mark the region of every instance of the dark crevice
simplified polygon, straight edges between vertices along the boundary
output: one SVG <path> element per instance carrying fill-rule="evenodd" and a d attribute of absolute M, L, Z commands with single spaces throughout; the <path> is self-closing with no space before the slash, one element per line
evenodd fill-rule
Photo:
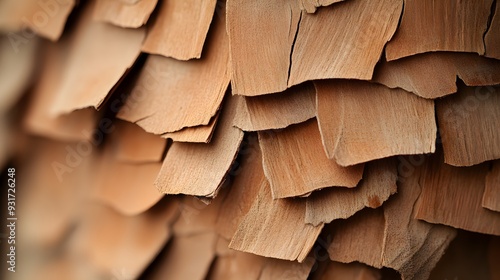
<path fill-rule="evenodd" d="M 486 45 L 485 38 L 487 34 L 490 29 L 493 17 L 494 17 L 495 12 L 496 8 L 496 4 L 497 0 L 493 0 L 490 10 L 490 13 L 488 19 L 487 25 L 482 37 L 483 37 L 483 44 L 485 52 L 486 54 Z"/>
<path fill-rule="evenodd" d="M 292 64 L 292 58 L 296 41 L 298 36 L 301 20 L 304 12 L 302 11 L 301 10 L 295 33 L 293 41 L 291 47 L 290 54 L 288 71 L 287 80 L 287 87 L 289 86 L 289 82 L 291 70 Z"/>

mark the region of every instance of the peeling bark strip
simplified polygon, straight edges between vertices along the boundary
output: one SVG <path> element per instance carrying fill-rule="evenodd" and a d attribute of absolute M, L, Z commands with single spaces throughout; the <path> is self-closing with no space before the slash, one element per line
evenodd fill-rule
<path fill-rule="evenodd" d="M 431 0 L 404 0 L 404 10 L 401 23 L 393 39 L 387 44 L 386 53 L 387 60 L 390 61 L 420 53 L 436 51 L 450 51 L 475 52 L 481 55 L 485 54 L 485 49 L 483 39 L 483 35 L 487 30 L 487 25 L 491 7 L 493 0 L 479 0 L 481 1 L 469 0 L 462 1 L 456 0 L 443 0 L 439 1 Z"/>
<path fill-rule="evenodd" d="M 342 166 L 349 166 L 376 159 L 397 155 L 431 153 L 435 150 L 436 127 L 434 113 L 434 101 L 423 99 L 401 89 L 393 89 L 363 81 L 342 80 L 315 81 L 317 96 L 317 107 L 318 121 L 324 147 L 329 158 L 333 158 Z"/>
<path fill-rule="evenodd" d="M 234 117 L 235 105 L 234 97 L 230 97 L 224 105 L 220 121 L 215 131 L 211 142 L 207 144 L 174 142 L 168 151 L 161 170 L 155 182 L 155 186 L 162 192 L 168 194 L 184 194 L 208 197 L 215 197 L 236 156 L 243 137 L 243 132 L 237 128 L 232 126 L 232 121 Z"/>
<path fill-rule="evenodd" d="M 312 83 L 305 83 L 286 90 L 282 93 L 270 95 L 251 97 L 240 97 L 238 103 L 238 109 L 235 116 L 234 125 L 245 131 L 255 131 L 284 128 L 290 125 L 304 122 L 316 116 L 316 94 L 315 89 Z"/>
<path fill-rule="evenodd" d="M 486 182 L 486 175 L 488 171 L 488 164 L 485 163 L 471 167 L 454 167 L 443 163 L 443 158 L 441 154 L 437 154 L 427 161 L 425 167 L 425 173 L 422 174 L 421 179 L 422 192 L 416 205 L 415 212 L 415 218 L 423 220 L 430 223 L 443 224 L 462 229 L 487 234 L 500 235 L 500 213 L 486 209 L 482 207 L 482 200 Z"/>
<path fill-rule="evenodd" d="M 219 108 L 229 83 L 230 75 L 229 68 L 228 43 L 223 20 L 215 20 L 209 37 L 205 55 L 201 60 L 180 61 L 156 55 L 150 55 L 147 59 L 134 86 L 130 88 L 131 92 L 122 110 L 118 113 L 118 117 L 137 124 L 147 131 L 156 134 L 163 134 L 178 131 L 186 127 L 192 127 L 209 124 Z"/>
<path fill-rule="evenodd" d="M 51 109 L 53 115 L 60 115 L 69 113 L 75 110 L 90 107 L 99 109 L 110 92 L 136 60 L 140 53 L 140 47 L 145 35 L 145 29 L 125 29 L 92 20 L 94 2 L 86 3 L 80 12 L 76 25 L 69 36 L 68 48 L 64 62 L 64 72 L 60 79 L 60 84 L 56 91 L 57 98 Z"/>
<path fill-rule="evenodd" d="M 343 1 L 345 0 L 297 0 L 302 11 L 303 10 L 304 10 L 308 13 L 314 13 L 318 7 L 331 5 L 331 4 Z"/>
<path fill-rule="evenodd" d="M 338 219 L 347 219 L 359 211 L 366 207 L 377 208 L 393 194 L 396 192 L 397 188 L 396 184 L 397 176 L 396 160 L 393 158 L 369 162 L 365 167 L 362 180 L 355 189 L 329 188 L 313 193 L 307 198 L 306 209 L 305 222 L 315 225 L 322 223 L 328 223 Z"/>
<path fill-rule="evenodd" d="M 142 50 L 148 53 L 161 55 L 174 58 L 180 60 L 188 60 L 194 58 L 200 58 L 205 40 L 214 12 L 217 0 L 173 0 L 163 1 L 159 2 L 159 11 L 157 16 L 151 27 L 148 31 L 148 35 L 143 45 Z M 213 21 L 217 21 L 216 17 Z"/>
<path fill-rule="evenodd" d="M 97 20 L 107 22 L 125 28 L 138 28 L 146 23 L 157 4 L 158 0 L 141 0 L 132 4 L 123 2 L 123 0 L 98 0 L 94 12 L 94 19 Z"/>
<path fill-rule="evenodd" d="M 283 199 L 273 200 L 269 184 L 267 181 L 263 181 L 258 195 L 249 211 L 240 224 L 230 243 L 229 248 L 245 252 L 253 253 L 263 256 L 293 261 L 297 260 L 303 262 L 313 246 L 323 227 L 323 223 L 319 226 L 315 227 L 309 224 L 305 224 L 303 220 L 306 205 L 304 199 Z"/>
<path fill-rule="evenodd" d="M 273 200 L 274 199 L 307 195 L 314 190 L 329 187 L 346 187 L 350 188 L 355 187 L 363 175 L 363 164 L 350 167 L 344 167 L 340 166 L 333 160 L 328 159 L 324 153 L 321 143 L 321 139 L 316 120 L 312 119 L 309 121 L 280 130 L 259 132 L 259 142 L 262 148 L 264 172 L 271 186 Z"/>
<path fill-rule="evenodd" d="M 457 93 L 451 96 L 436 101 L 436 105 L 438 124 L 444 151 L 444 159 L 446 163 L 456 166 L 471 166 L 486 161 L 500 158 L 500 87 L 468 87 L 460 85 Z"/>
<path fill-rule="evenodd" d="M 254 1 L 240 0 L 227 0 L 227 9 L 228 31 L 229 36 L 232 68 L 231 82 L 233 94 L 251 96 L 283 91 L 287 88 L 288 72 L 292 47 L 301 13 L 296 0 L 288 1 L 278 1 L 258 0 Z"/>
<path fill-rule="evenodd" d="M 291 62 L 291 68 L 288 86 L 295 85 L 307 80 L 338 78 L 369 80 L 372 78 L 373 70 L 383 51 L 384 46 L 390 39 L 396 30 L 402 7 L 402 0 L 361 1 L 357 0 L 351 0 L 321 9 L 313 15 L 303 13 L 293 51 Z"/>
<path fill-rule="evenodd" d="M 493 168 L 487 173 L 485 190 L 483 194 L 482 205 L 485 208 L 495 211 L 500 212 L 500 161 L 496 160 L 493 164 Z"/>
<path fill-rule="evenodd" d="M 209 124 L 205 125 L 191 127 L 187 127 L 177 131 L 164 134 L 160 137 L 172 139 L 175 142 L 179 142 L 202 143 L 208 143 L 212 140 L 213 133 L 218 122 L 219 115 L 220 115 L 219 110 L 216 115 L 210 120 Z"/>
<path fill-rule="evenodd" d="M 427 279 L 431 271 L 437 263 L 456 233 L 454 229 L 441 225 L 433 225 L 413 218 L 417 209 L 413 207 L 421 192 L 421 178 L 427 176 L 423 171 L 426 167 L 421 164 L 414 167 L 413 172 L 405 175 L 398 189 L 398 193 L 393 196 L 380 208 L 373 210 L 366 209 L 357 213 L 352 217 L 346 220 L 340 220 L 334 223 L 331 232 L 333 239 L 328 251 L 331 259 L 335 261 L 347 262 L 358 261 L 377 267 L 388 267 L 397 270 L 406 279 Z"/>
<path fill-rule="evenodd" d="M 494 59 L 490 59 L 471 53 L 445 52 L 432 52 L 419 54 L 389 62 L 383 61 L 376 67 L 373 79 L 375 82 L 383 84 L 391 88 L 401 88 L 425 98 L 437 98 L 457 92 L 456 80 L 458 76 L 467 86 L 480 86 L 500 84 L 500 61 Z"/>

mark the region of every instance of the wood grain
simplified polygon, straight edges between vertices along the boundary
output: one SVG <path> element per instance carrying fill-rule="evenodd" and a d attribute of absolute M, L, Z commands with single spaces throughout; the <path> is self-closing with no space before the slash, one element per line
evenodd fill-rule
<path fill-rule="evenodd" d="M 476 87 L 467 87 L 460 84 L 457 93 L 448 97 L 436 101 L 437 119 L 442 143 L 444 151 L 444 159 L 446 163 L 456 166 L 470 166 L 486 161 L 500 158 L 500 132 L 498 129 L 500 126 L 500 86 Z"/>
<path fill-rule="evenodd" d="M 414 206 L 421 192 L 420 181 L 423 169 L 421 159 L 414 165 L 407 166 L 402 162 L 408 162 L 408 157 L 400 157 L 399 171 L 403 171 L 399 175 L 398 193 L 394 195 L 380 208 L 374 210 L 364 209 L 348 219 L 335 221 L 332 228 L 327 229 L 332 240 L 328 250 L 331 259 L 335 261 L 346 262 L 358 261 L 376 267 L 388 267 L 394 269 L 400 273 L 404 279 L 427 279 L 430 272 L 439 260 L 456 233 L 454 229 L 441 225 L 434 225 L 414 219 L 415 210 Z"/>
<path fill-rule="evenodd" d="M 118 113 L 118 117 L 131 122 L 135 122 L 145 130 L 155 134 L 163 134 L 178 131 L 183 128 L 204 125 L 208 124 L 219 108 L 229 83 L 230 75 L 228 67 L 229 60 L 227 44 L 227 37 L 223 21 L 216 20 L 208 39 L 206 51 L 204 57 L 198 60 L 182 61 L 157 55 L 149 55 L 134 86 L 130 88 L 130 95 L 125 104 L 123 109 Z"/>
<path fill-rule="evenodd" d="M 290 1 L 274 1 L 260 0 L 256 1 L 236 0 L 227 0 L 227 16 L 232 69 L 231 82 L 233 93 L 239 95 L 252 96 L 284 91 L 287 87 L 288 75 L 290 64 L 290 57 L 293 43 L 300 18 L 301 11 L 296 0 Z"/>
<path fill-rule="evenodd" d="M 417 156 L 399 157 L 398 172 L 398 193 L 394 195 L 383 205 L 385 221 L 385 234 L 382 259 L 383 266 L 392 268 L 400 272 L 405 279 L 427 279 L 430 273 L 441 257 L 456 233 L 454 229 L 441 225 L 433 225 L 418 220 L 414 217 L 417 210 L 415 206 L 416 201 L 421 197 L 422 185 L 421 178 L 424 176 L 425 160 L 435 155 L 427 156 L 421 155 Z M 436 175 L 440 172 L 436 170 Z"/>
<path fill-rule="evenodd" d="M 95 20 L 107 22 L 125 28 L 137 28 L 145 24 L 148 20 L 151 14 L 155 8 L 158 0 L 141 0 L 132 4 L 123 2 L 123 0 L 98 0 L 94 12 L 94 18 Z"/>
<path fill-rule="evenodd" d="M 457 92 L 456 80 L 458 76 L 467 86 L 476 86 L 495 85 L 500 83 L 500 62 L 494 59 L 490 59 L 471 53 L 443 52 L 432 52 L 414 55 L 393 61 L 387 62 L 384 60 L 376 67 L 373 79 L 375 82 L 383 84 L 391 88 L 401 88 L 425 98 L 437 98 Z"/>
<path fill-rule="evenodd" d="M 315 192 L 307 198 L 306 209 L 305 222 L 315 225 L 322 223 L 328 223 L 338 219 L 347 219 L 365 207 L 376 208 L 381 206 L 383 202 L 387 200 L 389 196 L 395 193 L 397 189 L 396 183 L 397 175 L 396 160 L 392 158 L 369 162 L 365 167 L 363 178 L 359 183 L 357 187 L 352 189 L 334 188 L 330 188 Z"/>
<path fill-rule="evenodd" d="M 323 225 L 315 227 L 309 224 L 305 224 L 303 220 L 306 205 L 304 200 L 298 199 L 283 199 L 273 200 L 269 183 L 265 180 L 260 187 L 259 193 L 246 216 L 244 217 L 232 239 L 229 248 L 237 250 L 247 252 L 263 256 L 293 261 L 297 260 L 302 263 L 306 258 L 321 230 Z"/>
<path fill-rule="evenodd" d="M 344 167 L 340 166 L 333 160 L 328 159 L 324 153 L 321 143 L 321 139 L 316 120 L 312 120 L 280 130 L 259 132 L 259 142 L 262 148 L 264 172 L 271 186 L 272 194 L 274 199 L 307 195 L 311 192 L 318 189 L 335 186 L 352 188 L 355 187 L 363 175 L 363 164 L 350 167 Z"/>
<path fill-rule="evenodd" d="M 204 44 L 214 11 L 217 0 L 204 0 L 200 1 L 192 0 L 161 0 L 158 7 L 159 11 L 149 30 L 146 38 L 142 47 L 142 51 L 174 58 L 180 60 L 187 60 L 201 57 Z M 215 22 L 219 18 L 215 18 Z"/>
<path fill-rule="evenodd" d="M 401 0 L 385 0 L 381 1 L 348 1 L 320 9 L 316 14 L 307 14 L 303 13 L 293 50 L 288 86 L 295 85 L 307 80 L 338 78 L 370 80 L 375 66 L 383 51 L 384 46 L 396 31 L 403 4 Z"/>
<path fill-rule="evenodd" d="M 238 109 L 235 116 L 234 125 L 245 131 L 254 131 L 285 128 L 290 125 L 303 122 L 316 116 L 315 94 L 316 95 L 314 86 L 310 83 L 306 83 L 292 87 L 279 94 L 266 95 L 253 97 L 239 97 L 238 105 Z"/>
<path fill-rule="evenodd" d="M 500 162 L 496 160 L 493 164 L 493 168 L 488 173 L 486 177 L 486 183 L 484 193 L 483 192 L 482 205 L 483 207 L 494 211 L 500 212 Z"/>
<path fill-rule="evenodd" d="M 232 121 L 234 117 L 235 103 L 234 98 L 230 97 L 224 106 L 219 124 L 210 143 L 206 144 L 174 142 L 168 151 L 161 170 L 155 184 L 160 191 L 167 194 L 185 194 L 210 197 L 215 197 L 228 171 L 236 156 L 241 142 L 243 138 L 243 132 L 237 128 L 232 126 Z"/>
<path fill-rule="evenodd" d="M 417 202 L 415 210 L 415 218 L 423 220 L 432 223 L 443 224 L 462 229 L 487 234 L 500 235 L 500 213 L 486 209 L 482 207 L 482 200 L 488 168 L 486 163 L 466 168 L 462 167 L 454 167 L 443 163 L 443 155 L 437 154 L 430 159 L 425 165 L 425 173 L 423 173 L 421 180 L 422 192 Z"/>
<path fill-rule="evenodd" d="M 361 81 L 337 80 L 315 82 L 317 94 L 317 107 L 318 121 L 324 147 L 329 158 L 333 158 L 342 166 L 348 166 L 376 159 L 402 154 L 417 154 L 434 152 L 435 148 L 436 126 L 434 116 L 434 102 L 419 97 L 400 89 L 390 89 L 384 86 Z"/>
<path fill-rule="evenodd" d="M 438 51 L 474 52 L 483 55 L 485 52 L 483 37 L 486 30 L 491 7 L 493 0 L 471 1 L 467 1 L 447 0 L 443 1 L 425 0 L 404 0 L 404 11 L 402 16 L 401 23 L 393 39 L 387 44 L 386 51 L 386 57 L 388 61 L 394 60 L 420 53 Z"/>

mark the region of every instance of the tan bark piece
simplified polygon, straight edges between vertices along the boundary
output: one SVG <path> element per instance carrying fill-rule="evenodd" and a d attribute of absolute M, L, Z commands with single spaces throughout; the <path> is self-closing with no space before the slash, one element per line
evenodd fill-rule
<path fill-rule="evenodd" d="M 305 222 L 315 225 L 322 223 L 329 223 L 334 220 L 341 219 L 346 219 L 366 207 L 373 208 L 380 207 L 390 196 L 396 192 L 397 188 L 396 182 L 397 178 L 397 168 L 395 158 L 372 161 L 368 163 L 365 167 L 363 178 L 355 189 L 330 188 L 316 192 L 307 198 L 306 209 Z"/>
<path fill-rule="evenodd" d="M 209 280 L 230 279 L 249 280 L 258 280 L 265 262 L 269 259 L 256 255 L 232 250 L 231 254 L 219 255 L 213 265 L 210 274 L 207 278 Z"/>
<path fill-rule="evenodd" d="M 375 268 L 366 265 L 361 263 L 350 263 L 330 262 L 322 275 L 315 280 L 345 280 L 349 279 L 354 280 L 378 280 L 382 279 L 381 271 Z"/>
<path fill-rule="evenodd" d="M 382 61 L 377 67 L 374 74 L 373 81 L 383 84 L 391 88 L 401 88 L 425 98 L 437 98 L 457 92 L 456 80 L 458 76 L 467 86 L 480 86 L 500 84 L 500 62 L 494 59 L 490 59 L 471 53 L 441 52 L 432 52 L 414 55 L 390 62 Z"/>
<path fill-rule="evenodd" d="M 387 44 L 386 51 L 386 56 L 388 61 L 394 60 L 420 53 L 438 51 L 475 52 L 483 56 L 485 51 L 483 37 L 486 30 L 491 7 L 493 0 L 475 1 L 468 1 L 446 0 L 442 1 L 426 0 L 404 0 L 404 10 L 400 25 L 392 40 Z"/>
<path fill-rule="evenodd" d="M 385 0 L 381 1 L 349 1 L 329 7 L 323 8 L 314 14 L 307 14 L 303 13 L 293 50 L 288 86 L 298 84 L 308 80 L 335 78 L 370 80 L 376 64 L 379 60 L 386 42 L 390 40 L 397 27 L 403 4 L 402 0 Z"/>
<path fill-rule="evenodd" d="M 205 125 L 191 127 L 187 127 L 177 131 L 173 132 L 166 133 L 160 136 L 163 138 L 167 138 L 171 139 L 175 142 L 179 142 L 202 143 L 208 143 L 212 140 L 213 133 L 218 122 L 219 112 L 210 120 L 209 124 Z"/>
<path fill-rule="evenodd" d="M 208 232 L 194 235 L 184 236 L 175 236 L 162 257 L 158 260 L 159 264 L 153 272 L 149 275 L 148 279 L 158 280 L 163 279 L 184 279 L 201 280 L 205 279 L 209 271 L 212 262 L 215 256 L 215 246 L 217 239 L 217 234 Z"/>
<path fill-rule="evenodd" d="M 185 196 L 182 201 L 179 219 L 178 218 L 173 227 L 174 234 L 183 236 L 211 232 L 215 232 L 217 220 L 220 215 L 224 215 L 224 213 L 220 210 L 226 194 L 226 189 L 223 189 L 219 195 L 208 204 L 204 201 L 194 196 Z"/>
<path fill-rule="evenodd" d="M 160 137 L 146 132 L 135 124 L 130 123 L 125 121 L 115 120 L 114 123 L 116 130 L 112 133 L 114 154 L 117 160 L 129 163 L 149 163 L 160 162 L 162 159 L 162 155 L 166 146 L 166 141 Z"/>
<path fill-rule="evenodd" d="M 500 212 L 500 161 L 495 161 L 493 164 L 493 168 L 488 173 L 486 177 L 486 183 L 484 193 L 483 192 L 482 205 L 483 207 L 494 211 Z"/>
<path fill-rule="evenodd" d="M 486 161 L 500 158 L 500 111 L 500 86 L 476 87 L 468 87 L 460 85 L 457 93 L 448 97 L 436 101 L 437 119 L 444 152 L 444 159 L 445 163 L 456 166 L 470 166 Z"/>
<path fill-rule="evenodd" d="M 421 194 L 422 183 L 421 179 L 425 175 L 426 162 L 435 155 L 428 156 L 420 155 L 409 157 L 399 157 L 399 167 L 398 165 L 399 176 L 398 193 L 396 194 L 383 205 L 384 211 L 385 222 L 384 244 L 382 258 L 382 262 L 383 266 L 392 268 L 400 272 L 405 279 L 427 279 L 431 271 L 437 263 L 450 242 L 456 236 L 456 231 L 452 228 L 440 225 L 433 225 L 416 219 L 415 214 L 417 210 L 415 204 Z M 437 170 L 429 169 L 435 174 L 439 174 Z"/>
<path fill-rule="evenodd" d="M 184 194 L 208 197 L 215 197 L 227 173 L 236 157 L 241 142 L 243 138 L 243 132 L 237 128 L 233 127 L 232 123 L 236 106 L 234 97 L 229 97 L 222 110 L 220 122 L 215 131 L 211 142 L 207 144 L 174 142 L 168 151 L 161 170 L 155 182 L 155 184 L 162 193 L 171 194 Z"/>
<path fill-rule="evenodd" d="M 307 258 L 302 264 L 295 261 L 290 261 L 263 257 L 253 254 L 233 250 L 227 248 L 228 244 L 223 238 L 219 238 L 222 242 L 218 242 L 218 246 L 223 247 L 218 252 L 218 257 L 213 266 L 212 272 L 208 278 L 209 280 L 226 279 L 261 280 L 289 279 L 306 280 L 314 264 L 314 258 Z"/>
<path fill-rule="evenodd" d="M 274 1 L 260 0 L 256 1 L 236 0 L 228 0 L 227 5 L 228 30 L 232 67 L 231 82 L 233 94 L 249 96 L 253 96 L 282 91 L 287 88 L 288 74 L 291 60 L 290 59 L 293 43 L 301 16 L 301 12 L 297 1 Z"/>
<path fill-rule="evenodd" d="M 91 140 L 96 124 L 99 128 L 98 121 L 99 114 L 94 109 L 88 108 L 72 112 L 72 113 L 54 117 L 51 113 L 51 108 L 55 103 L 57 99 L 58 88 L 61 84 L 61 78 L 65 72 L 64 62 L 68 48 L 67 40 L 63 39 L 56 44 L 45 44 L 42 52 L 44 57 L 38 78 L 33 87 L 31 94 L 31 99 L 25 116 L 23 120 L 23 127 L 30 133 L 64 141 L 87 141 Z"/>
<path fill-rule="evenodd" d="M 1 2 L 0 7 L 0 29 L 4 31 L 22 31 L 22 35 L 9 34 L 10 38 L 17 43 L 16 44 L 25 42 L 27 40 L 33 40 L 35 34 L 53 41 L 57 41 L 62 34 L 68 17 L 75 5 L 75 0 L 58 0 L 50 1 L 28 0 L 6 0 Z"/>
<path fill-rule="evenodd" d="M 204 125 L 208 125 L 220 106 L 229 83 L 230 75 L 228 67 L 229 60 L 225 28 L 223 20 L 215 20 L 211 34 L 207 40 L 207 46 L 204 58 L 197 60 L 183 61 L 156 55 L 149 55 L 134 86 L 130 88 L 131 92 L 123 108 L 118 114 L 119 118 L 136 123 L 148 132 L 156 134 L 163 134 L 178 131 L 183 128 Z"/>
<path fill-rule="evenodd" d="M 309 121 L 280 130 L 259 132 L 259 140 L 262 151 L 264 172 L 271 186 L 273 199 L 306 195 L 315 190 L 323 188 L 335 186 L 351 188 L 356 186 L 363 176 L 363 164 L 347 167 L 340 166 L 333 160 L 327 158 L 321 144 L 321 138 L 316 120 L 312 119 Z"/>
<path fill-rule="evenodd" d="M 119 272 L 131 278 L 137 278 L 161 250 L 171 236 L 169 225 L 177 213 L 177 206 L 173 200 L 165 200 L 159 205 L 140 215 L 130 217 L 121 215 L 111 209 L 97 203 L 85 205 L 85 213 L 82 221 L 69 242 L 70 250 L 88 260 L 95 266 L 108 273 Z"/>
<path fill-rule="evenodd" d="M 30 85 L 32 84 L 36 62 L 37 48 L 40 45 L 35 38 L 25 46 L 20 47 L 18 51 L 12 47 L 7 37 L 1 35 L 0 40 L 0 59 L 1 63 L 0 72 L 0 114 L 4 113 L 15 105 L 15 104 L 25 92 Z"/>
<path fill-rule="evenodd" d="M 155 8 L 158 0 L 141 0 L 134 3 L 124 3 L 123 0 L 98 0 L 94 12 L 94 19 L 100 21 L 107 22 L 125 28 L 137 28 L 145 24 L 148 20 L 151 14 Z"/>
<path fill-rule="evenodd" d="M 94 2 L 92 1 L 82 8 L 78 19 L 68 39 L 68 52 L 64 62 L 64 71 L 56 94 L 58 98 L 52 108 L 52 114 L 56 116 L 69 113 L 75 110 L 90 107 L 99 109 L 111 91 L 137 59 L 140 53 L 140 46 L 145 35 L 145 29 L 125 29 L 92 20 Z"/>
<path fill-rule="evenodd" d="M 231 239 L 238 227 L 238 226 L 250 209 L 258 194 L 261 186 L 266 179 L 264 175 L 262 164 L 262 156 L 257 140 L 254 145 L 246 147 L 247 152 L 237 159 L 241 162 L 238 163 L 240 169 L 235 170 L 233 181 L 230 183 L 228 193 L 223 202 L 221 208 L 221 215 L 219 215 L 217 222 L 217 230 L 220 235 L 227 239 Z M 245 150 L 244 146 L 241 150 Z"/>
<path fill-rule="evenodd" d="M 331 260 L 346 262 L 359 261 L 375 267 L 387 267 L 392 268 L 400 272 L 404 279 L 427 279 L 430 272 L 436 264 L 457 232 L 452 228 L 441 225 L 435 225 L 414 219 L 416 209 L 414 206 L 421 192 L 421 177 L 425 175 L 424 171 L 426 156 L 421 156 L 416 159 L 412 157 L 400 157 L 398 193 L 394 195 L 380 208 L 373 210 L 366 209 L 359 212 L 349 219 L 336 221 L 331 231 L 333 238 L 328 250 Z"/>
<path fill-rule="evenodd" d="M 282 93 L 277 94 L 249 97 L 239 97 L 238 108 L 234 121 L 234 125 L 245 131 L 254 131 L 285 128 L 290 125 L 304 122 L 316 116 L 316 105 L 315 98 L 316 94 L 314 86 L 310 83 L 306 83 L 289 88 Z"/>
<path fill-rule="evenodd" d="M 453 227 L 486 234 L 500 235 L 500 213 L 486 209 L 482 207 L 482 199 L 485 188 L 486 175 L 488 171 L 488 164 L 482 164 L 467 168 L 451 166 L 443 163 L 441 155 L 436 155 L 431 161 L 427 163 L 425 172 L 421 180 L 422 192 L 417 202 L 416 207 L 415 218 L 431 223 L 448 225 Z"/>
<path fill-rule="evenodd" d="M 301 10 L 305 10 L 308 13 L 312 13 L 316 12 L 317 8 L 330 5 L 334 3 L 340 2 L 345 0 L 298 0 Z"/>
<path fill-rule="evenodd" d="M 488 30 L 484 38 L 485 48 L 486 46 L 485 56 L 493 58 L 500 59 L 500 6 L 497 2 L 494 13 Z"/>
<path fill-rule="evenodd" d="M 28 249 L 49 248 L 61 242 L 70 230 L 74 220 L 78 215 L 80 205 L 83 200 L 88 198 L 88 188 L 92 186 L 94 179 L 87 174 L 94 174 L 96 169 L 92 163 L 92 155 L 81 156 L 77 154 L 77 145 L 57 142 L 42 138 L 33 138 L 27 146 L 29 156 L 23 163 L 22 168 L 16 168 L 15 176 L 8 182 L 5 178 L 6 186 L 13 183 L 18 186 L 15 193 L 11 191 L 7 192 L 16 196 L 16 216 L 24 218 L 18 221 L 18 226 L 26 230 L 17 231 L 17 237 Z M 26 184 L 30 188 L 22 188 L 20 184 Z"/>
<path fill-rule="evenodd" d="M 99 180 L 93 192 L 94 197 L 113 208 L 122 214 L 131 216 L 143 213 L 157 203 L 163 196 L 155 187 L 153 183 L 161 167 L 161 163 L 157 162 L 147 163 L 124 163 L 114 158 L 110 151 L 106 151 L 101 162 L 101 167 L 99 176 Z M 107 149 L 111 149 L 108 145 Z"/>
<path fill-rule="evenodd" d="M 204 44 L 212 19 L 217 1 L 215 0 L 204 0 L 200 1 L 192 0 L 161 0 L 158 6 L 159 10 L 157 15 L 148 32 L 146 39 L 142 47 L 143 51 L 148 53 L 161 55 L 174 58 L 180 60 L 187 60 L 201 57 Z M 214 21 L 217 21 L 217 16 Z"/>
<path fill-rule="evenodd" d="M 305 201 L 301 199 L 283 199 L 273 200 L 269 183 L 265 180 L 260 187 L 259 193 L 250 209 L 239 225 L 237 230 L 232 239 L 229 248 L 258 255 L 286 260 L 303 262 L 306 258 L 313 245 L 320 233 L 323 225 L 317 227 L 304 223 L 305 206 Z"/>
<path fill-rule="evenodd" d="M 259 278 L 259 280 L 268 280 L 283 279 L 281 280 L 289 279 L 306 280 L 315 262 L 314 258 L 307 258 L 301 263 L 295 261 L 291 261 L 276 259 L 271 259 L 265 258 L 265 265 Z"/>
<path fill-rule="evenodd" d="M 366 209 L 357 213 L 347 220 L 340 220 L 333 224 L 331 231 L 332 233 L 332 242 L 327 249 L 331 260 L 346 263 L 357 261 L 378 268 L 382 268 L 382 257 L 384 237 L 384 232 L 385 222 L 383 208 L 373 210 Z"/>
<path fill-rule="evenodd" d="M 390 89 L 384 86 L 362 81 L 340 80 L 316 81 L 318 121 L 324 147 L 329 158 L 333 158 L 342 166 L 347 166 L 395 155 L 431 153 L 435 150 L 436 127 L 434 112 L 434 101 L 423 99 L 401 89 Z"/>

